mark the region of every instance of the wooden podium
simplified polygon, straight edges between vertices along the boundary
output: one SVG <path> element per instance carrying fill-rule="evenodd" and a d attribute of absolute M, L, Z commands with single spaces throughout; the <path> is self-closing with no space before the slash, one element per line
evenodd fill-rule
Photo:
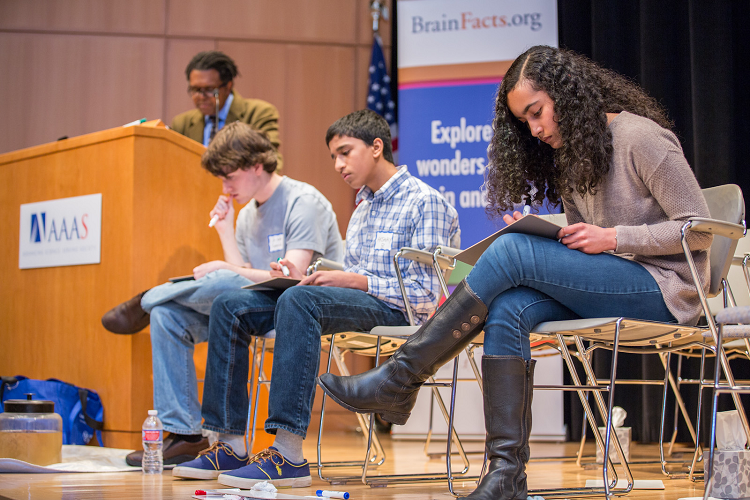
<path fill-rule="evenodd" d="M 140 448 L 140 428 L 152 404 L 151 355 L 149 329 L 135 335 L 117 335 L 107 332 L 100 323 L 101 316 L 112 307 L 142 291 L 166 281 L 170 277 L 188 274 L 200 263 L 224 257 L 216 232 L 208 227 L 208 214 L 221 191 L 221 182 L 199 167 L 204 146 L 165 128 L 159 122 L 148 126 L 121 127 L 0 155 L 0 216 L 3 243 L 0 247 L 0 273 L 3 285 L 0 289 L 0 376 L 22 375 L 42 379 L 53 377 L 99 392 L 105 408 L 105 446 L 128 448 Z M 102 193 L 101 263 L 97 264 L 19 270 L 19 225 L 21 204 L 85 195 Z"/>

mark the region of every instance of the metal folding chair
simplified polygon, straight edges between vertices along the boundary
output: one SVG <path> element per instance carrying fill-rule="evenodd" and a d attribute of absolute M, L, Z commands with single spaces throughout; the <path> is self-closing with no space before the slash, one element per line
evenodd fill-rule
<path fill-rule="evenodd" d="M 672 427 L 672 434 L 669 441 L 668 455 L 672 454 L 678 431 L 678 410 L 681 410 L 695 444 L 692 462 L 688 467 L 687 477 L 691 480 L 696 480 L 696 464 L 702 460 L 703 454 L 700 442 L 696 442 L 700 434 L 696 432 L 689 417 L 685 414 L 684 404 L 679 396 L 679 390 L 682 385 L 698 385 L 699 391 L 712 386 L 712 382 L 705 381 L 703 377 L 704 371 L 705 357 L 715 353 L 711 330 L 707 327 L 703 331 L 704 341 L 711 347 L 705 348 L 684 349 L 675 353 L 678 358 L 674 379 L 675 393 L 678 398 L 674 413 Z M 750 341 L 747 337 L 743 338 L 733 338 L 737 335 L 735 330 L 731 338 L 723 338 L 723 348 L 729 360 L 740 358 L 750 360 Z M 696 379 L 682 377 L 683 359 L 701 357 L 700 377 Z M 741 268 L 743 277 L 749 292 L 750 290 L 750 273 L 748 269 L 748 262 L 750 258 L 750 252 L 743 255 L 735 255 L 732 260 L 732 265 Z M 664 446 L 664 431 L 666 391 L 665 390 L 660 433 L 660 451 L 663 473 L 671 477 L 676 476 L 666 470 Z M 737 306 L 729 283 L 723 283 L 722 292 L 724 308 Z M 700 426 L 700 403 L 697 425 Z M 702 394 L 699 394 L 699 402 L 702 402 Z M 669 364 L 669 356 L 665 360 Z"/>
<path fill-rule="evenodd" d="M 465 476 L 469 469 L 469 461 L 453 425 L 455 386 L 458 364 L 455 360 L 454 367 L 453 381 L 435 381 L 432 377 L 425 385 L 432 388 L 434 397 L 449 427 L 448 450 L 446 461 L 447 472 L 443 474 L 402 474 L 371 476 L 367 474 L 372 460 L 367 459 L 371 456 L 372 444 L 374 437 L 374 414 L 370 414 L 369 425 L 363 427 L 368 429 L 368 440 L 366 460 L 356 464 L 363 468 L 360 476 L 348 476 L 328 477 L 324 475 L 323 468 L 340 464 L 322 463 L 321 447 L 322 431 L 318 439 L 318 462 L 319 478 L 338 485 L 355 479 L 371 486 L 380 486 L 403 483 L 445 481 L 454 476 Z M 378 366 L 381 354 L 390 354 L 418 329 L 414 324 L 413 313 L 405 298 L 407 315 L 412 326 L 397 327 L 379 326 L 366 333 L 346 333 L 331 336 L 330 343 L 342 351 L 374 354 Z M 456 264 L 452 256 L 458 251 L 447 247 L 440 247 L 433 253 L 411 248 L 403 248 L 394 257 L 394 265 L 399 281 L 402 293 L 406 297 L 405 286 L 402 279 L 398 259 L 402 258 L 433 266 L 439 277 L 443 294 L 448 294 L 445 276 Z M 463 469 L 459 472 L 452 472 L 451 446 L 455 442 L 463 463 Z M 449 411 L 438 391 L 438 387 L 452 387 L 452 397 Z M 343 363 L 332 347 L 329 351 L 328 371 L 332 360 L 336 360 L 343 375 L 348 374 Z M 323 394 L 320 429 L 322 429 L 325 413 L 326 394 Z M 355 345 L 351 349 L 352 335 L 354 335 Z M 351 466 L 350 462 L 340 466 Z M 369 345 L 365 339 L 370 339 Z"/>
<path fill-rule="evenodd" d="M 670 352 L 690 347 L 705 346 L 703 335 L 704 328 L 698 327 L 650 322 L 621 317 L 548 322 L 537 325 L 533 333 L 556 337 L 574 384 L 562 389 L 577 391 L 597 443 L 605 458 L 602 472 L 604 487 L 602 493 L 608 497 L 613 494 L 626 494 L 633 488 L 633 477 L 617 438 L 612 439 L 612 423 L 611 419 L 617 376 L 617 356 L 620 351 L 643 354 Z M 710 294 L 716 295 L 721 291 L 739 238 L 745 235 L 744 202 L 741 191 L 736 185 L 726 185 L 703 190 L 712 218 L 692 218 L 682 227 L 681 242 L 714 342 L 718 339 L 717 329 L 699 278 L 686 237 L 689 231 L 707 232 L 715 235 L 711 250 L 711 267 Z M 601 348 L 613 351 L 609 380 L 599 383 L 585 354 Z M 574 337 L 586 375 L 587 385 L 581 384 L 565 341 L 564 336 Z M 625 489 L 616 489 L 617 475 L 610 458 L 610 448 L 613 442 L 625 473 L 628 485 Z M 592 410 L 585 396 L 587 392 L 593 392 L 596 405 L 606 424 L 605 436 L 601 436 Z M 719 357 L 729 384 L 734 385 L 734 381 L 725 358 Z M 606 405 L 601 392 L 609 392 L 609 397 Z M 584 340 L 591 342 L 587 349 L 583 344 Z M 747 420 L 743 417 L 743 423 L 747 430 Z"/>

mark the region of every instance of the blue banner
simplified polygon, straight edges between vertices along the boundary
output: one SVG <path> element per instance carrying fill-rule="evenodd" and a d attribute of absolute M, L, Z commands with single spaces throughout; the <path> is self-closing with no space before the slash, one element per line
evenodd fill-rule
<path fill-rule="evenodd" d="M 458 211 L 462 234 L 462 249 L 470 246 L 505 225 L 502 220 L 490 221 L 485 213 L 486 197 L 482 187 L 487 163 L 487 148 L 492 137 L 493 104 L 498 82 L 474 85 L 416 86 L 399 89 L 400 147 L 400 163 L 408 165 L 410 172 L 441 192 Z"/>

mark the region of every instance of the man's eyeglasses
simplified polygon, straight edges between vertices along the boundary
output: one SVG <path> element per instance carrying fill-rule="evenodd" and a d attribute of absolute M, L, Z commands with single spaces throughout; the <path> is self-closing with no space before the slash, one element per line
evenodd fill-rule
<path fill-rule="evenodd" d="M 187 91 L 191 97 L 197 94 L 201 94 L 207 98 L 213 96 L 215 91 L 226 86 L 228 83 L 224 83 L 217 87 L 196 87 L 188 86 Z"/>

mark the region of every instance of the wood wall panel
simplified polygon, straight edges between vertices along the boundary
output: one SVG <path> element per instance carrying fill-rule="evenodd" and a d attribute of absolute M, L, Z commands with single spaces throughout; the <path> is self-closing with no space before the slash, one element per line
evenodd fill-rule
<path fill-rule="evenodd" d="M 260 99 L 270 102 L 278 109 L 280 116 L 279 126 L 282 145 L 280 150 L 285 153 L 296 145 L 287 141 L 286 125 L 289 120 L 296 119 L 294 110 L 287 109 L 285 83 L 287 79 L 295 76 L 288 73 L 286 45 L 275 43 L 222 41 L 217 42 L 217 48 L 232 57 L 237 64 L 240 75 L 235 81 L 235 88 L 243 97 Z"/>
<path fill-rule="evenodd" d="M 0 5 L 0 29 L 24 29 L 28 30 L 93 32 L 104 33 L 108 32 L 138 34 L 161 34 L 164 30 L 166 0 L 129 0 L 125 2 L 118 0 L 1 0 Z"/>
<path fill-rule="evenodd" d="M 122 37 L 100 37 L 81 35 L 58 35 L 11 33 L 0 33 L 0 65 L 5 71 L 0 80 L 0 95 L 5 96 L 3 102 L 4 119 L 0 121 L 0 153 L 54 141 L 64 135 L 71 137 L 110 128 L 144 117 L 159 117 L 162 113 L 162 93 L 164 73 L 163 40 L 154 38 Z"/>
<path fill-rule="evenodd" d="M 355 107 L 359 109 L 366 108 L 367 104 L 366 100 L 369 92 L 369 68 L 371 56 L 372 48 L 359 47 L 357 50 L 358 57 L 356 69 L 356 76 L 357 84 L 355 87 L 355 95 L 356 103 Z"/>
<path fill-rule="evenodd" d="M 352 48 L 305 45 L 289 45 L 287 49 L 287 74 L 294 75 L 285 81 L 286 108 L 294 113 L 294 119 L 286 119 L 284 141 L 294 146 L 285 150 L 285 170 L 288 175 L 316 186 L 332 202 L 343 236 L 354 206 L 354 192 L 333 169 L 333 164 L 325 144 L 325 135 L 328 128 L 334 121 L 355 109 L 354 96 L 355 67 L 356 51 Z"/>
<path fill-rule="evenodd" d="M 303 0 L 216 0 L 209 2 L 202 0 L 168 0 L 168 34 L 183 36 L 201 36 L 217 38 L 259 39 L 285 41 L 310 41 L 332 43 L 354 43 L 356 39 L 355 34 L 355 18 L 356 4 L 351 0 L 328 0 L 324 2 Z"/>

